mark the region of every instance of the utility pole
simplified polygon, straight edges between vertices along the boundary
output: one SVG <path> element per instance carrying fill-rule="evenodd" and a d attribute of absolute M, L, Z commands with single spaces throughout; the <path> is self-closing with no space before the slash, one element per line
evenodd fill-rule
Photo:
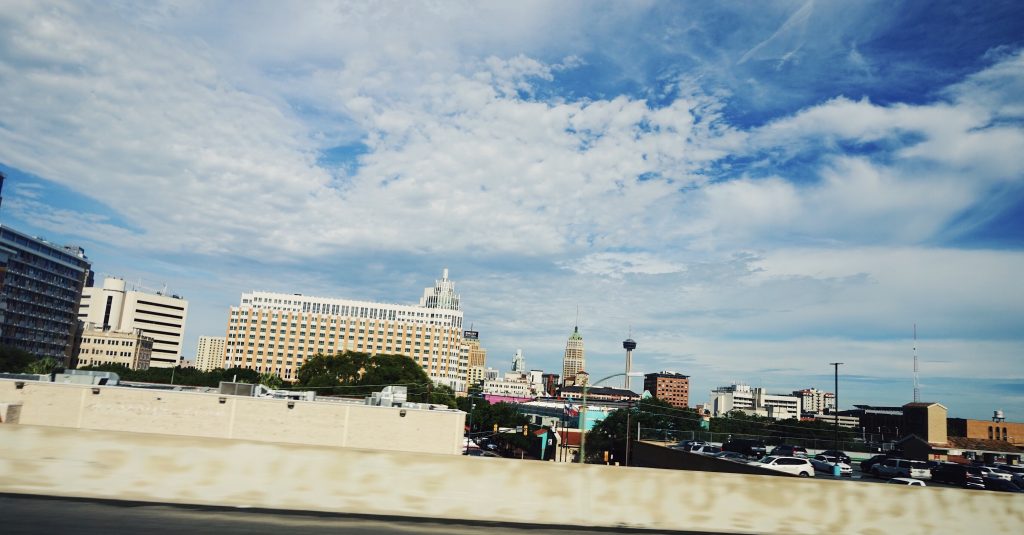
<path fill-rule="evenodd" d="M 833 409 L 834 413 L 834 449 L 836 452 L 833 470 L 834 475 L 839 476 L 840 473 L 838 465 L 839 461 L 839 422 L 839 416 L 838 412 L 839 408 L 838 385 L 838 367 L 844 363 L 838 362 L 829 363 L 834 367 L 834 387 L 835 405 Z"/>

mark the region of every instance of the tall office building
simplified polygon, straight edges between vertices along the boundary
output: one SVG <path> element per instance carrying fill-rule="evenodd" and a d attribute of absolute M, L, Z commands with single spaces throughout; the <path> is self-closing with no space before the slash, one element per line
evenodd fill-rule
<path fill-rule="evenodd" d="M 200 336 L 198 340 L 197 349 L 194 366 L 201 371 L 208 371 L 222 367 L 224 363 L 225 349 L 225 344 L 226 340 L 224 337 Z"/>
<path fill-rule="evenodd" d="M 467 364 L 467 386 L 477 385 L 481 385 L 485 379 L 486 359 L 486 350 L 480 346 L 479 335 L 478 331 L 471 330 L 463 331 L 463 344 L 460 349 L 461 353 L 460 359 L 465 360 Z"/>
<path fill-rule="evenodd" d="M 568 385 L 576 384 L 576 374 L 585 369 L 585 361 L 584 344 L 583 339 L 579 332 L 577 325 L 568 339 L 563 359 L 563 368 L 562 372 L 563 384 Z"/>
<path fill-rule="evenodd" d="M 511 369 L 513 372 L 526 373 L 525 358 L 523 354 L 522 349 L 517 349 L 513 357 Z"/>
<path fill-rule="evenodd" d="M 83 290 L 77 318 L 85 324 L 93 324 L 104 330 L 127 332 L 138 330 L 145 336 L 153 339 L 153 347 L 149 367 L 177 367 L 181 357 L 184 333 L 187 316 L 188 302 L 177 295 L 164 295 L 160 292 L 150 293 L 134 290 L 126 290 L 125 280 L 109 277 L 104 279 L 102 287 L 88 287 Z"/>
<path fill-rule="evenodd" d="M 0 226 L 0 344 L 21 349 L 39 357 L 52 357 L 67 366 L 71 361 L 74 337 L 77 328 L 76 311 L 84 286 L 91 275 L 91 265 L 81 248 L 73 246 L 58 246 L 41 239 L 32 237 L 5 226 Z"/>
<path fill-rule="evenodd" d="M 348 351 L 407 355 L 418 363 L 434 382 L 448 385 L 458 392 L 465 392 L 469 351 L 463 351 L 462 327 L 463 319 L 459 298 L 445 268 L 440 280 L 426 290 L 418 305 L 405 305 L 266 292 L 243 293 L 239 307 L 230 307 L 224 367 L 237 366 L 275 374 L 288 381 L 294 381 L 299 368 L 310 356 Z"/>

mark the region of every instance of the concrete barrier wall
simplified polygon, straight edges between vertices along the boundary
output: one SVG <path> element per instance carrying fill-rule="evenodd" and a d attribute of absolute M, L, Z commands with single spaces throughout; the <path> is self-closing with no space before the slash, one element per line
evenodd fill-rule
<path fill-rule="evenodd" d="M 459 454 L 462 448 L 465 413 L 457 411 L 403 410 L 394 408 L 327 402 L 305 402 L 188 392 L 23 381 L 20 390 L 15 380 L 0 380 L 0 403 L 21 403 L 18 423 L 61 427 L 203 437 L 236 438 L 249 440 L 434 453 Z"/>
<path fill-rule="evenodd" d="M 69 429 L 23 425 L 0 425 L 0 492 L 226 506 L 563 525 L 621 527 L 731 533 L 1014 533 L 1024 524 L 1024 498 L 1000 493 L 733 474 L 567 464 L 533 461 L 376 451 L 210 438 Z"/>

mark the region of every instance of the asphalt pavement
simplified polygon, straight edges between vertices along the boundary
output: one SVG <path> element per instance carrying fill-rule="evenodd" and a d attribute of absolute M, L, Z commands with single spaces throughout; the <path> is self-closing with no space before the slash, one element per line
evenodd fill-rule
<path fill-rule="evenodd" d="M 411 534 L 464 535 L 515 535 L 545 533 L 573 535 L 620 533 L 666 533 L 646 530 L 559 528 L 555 526 L 520 525 L 499 523 L 469 523 L 387 517 L 378 517 L 186 506 L 129 502 L 87 500 L 4 494 L 0 494 L 0 530 L 4 535 L 25 534 L 98 534 L 143 533 L 147 535 L 180 534 L 286 534 L 405 535 Z"/>

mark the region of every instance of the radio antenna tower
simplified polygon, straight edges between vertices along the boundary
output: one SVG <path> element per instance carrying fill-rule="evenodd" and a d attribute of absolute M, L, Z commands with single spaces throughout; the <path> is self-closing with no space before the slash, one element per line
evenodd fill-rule
<path fill-rule="evenodd" d="M 916 403 L 920 402 L 920 392 L 918 372 L 919 371 L 918 364 L 918 358 L 916 348 L 916 343 L 917 339 L 916 334 L 916 323 L 914 323 L 913 332 L 913 388 L 914 386 L 913 395 L 913 402 Z"/>

